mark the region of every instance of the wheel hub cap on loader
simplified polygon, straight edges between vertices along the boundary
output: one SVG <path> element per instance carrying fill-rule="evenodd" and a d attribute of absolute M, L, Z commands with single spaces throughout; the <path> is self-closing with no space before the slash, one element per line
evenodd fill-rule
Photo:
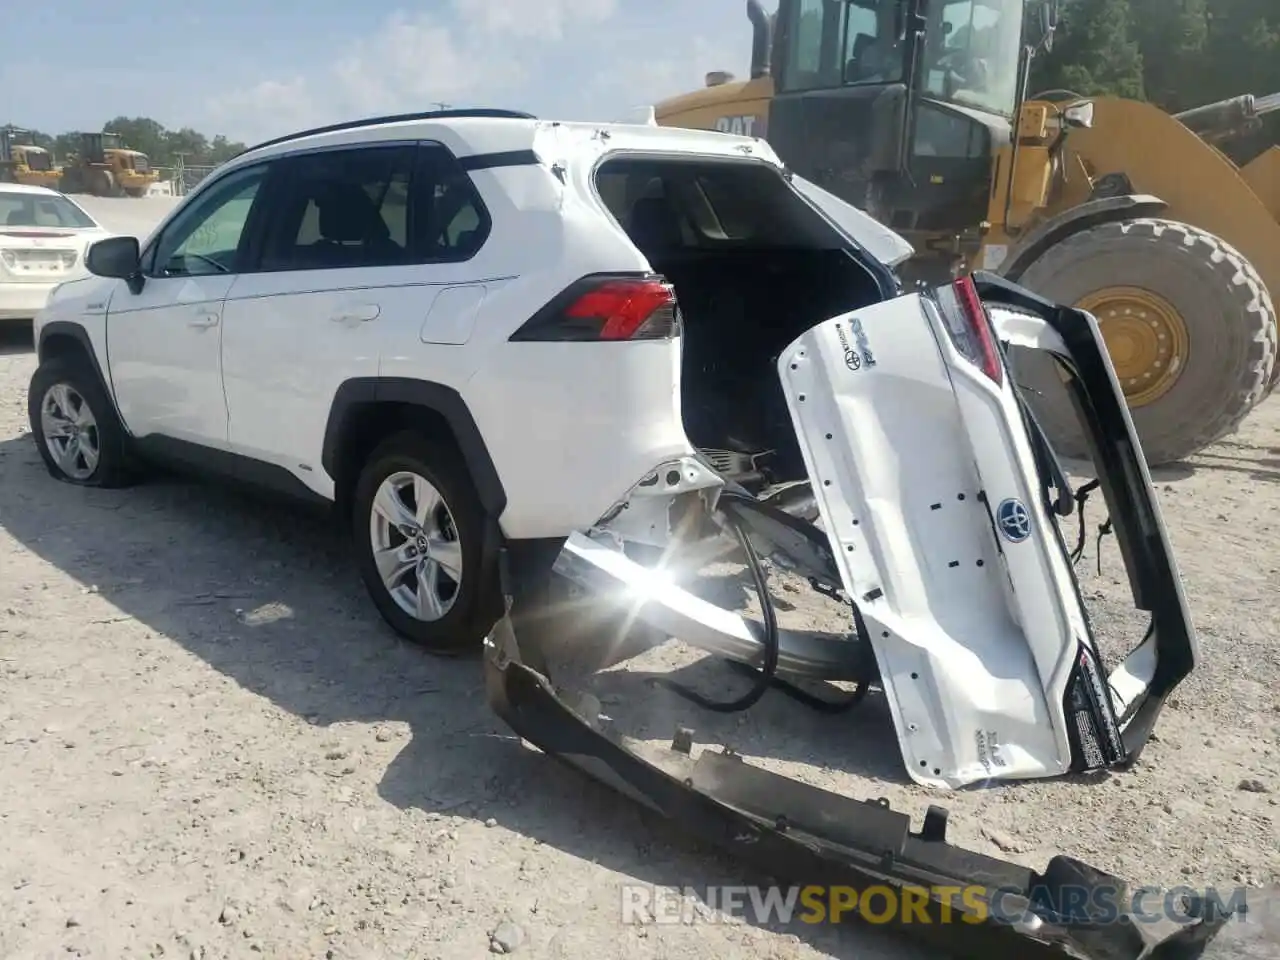
<path fill-rule="evenodd" d="M 1076 306 L 1095 315 L 1128 405 L 1132 408 L 1147 405 L 1157 400 L 1171 389 L 1184 368 L 1189 352 L 1189 336 L 1185 323 L 1176 309 L 1164 298 L 1148 290 L 1131 287 L 1109 287 L 1095 292 L 1082 299 Z"/>

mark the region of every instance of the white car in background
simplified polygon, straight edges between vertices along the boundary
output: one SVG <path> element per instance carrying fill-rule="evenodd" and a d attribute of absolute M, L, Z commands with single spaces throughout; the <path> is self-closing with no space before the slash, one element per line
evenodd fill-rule
<path fill-rule="evenodd" d="M 43 187 L 0 182 L 0 320 L 33 318 L 45 306 L 51 292 L 60 283 L 88 275 L 84 265 L 86 251 L 91 242 L 113 235 L 65 194 Z"/>

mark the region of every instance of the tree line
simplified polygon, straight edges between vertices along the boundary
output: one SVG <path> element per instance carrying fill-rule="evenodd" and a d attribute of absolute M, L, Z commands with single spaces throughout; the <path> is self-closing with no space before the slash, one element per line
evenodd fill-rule
<path fill-rule="evenodd" d="M 180 159 L 186 166 L 217 166 L 245 149 L 245 144 L 230 140 L 221 134 L 210 137 L 190 127 L 171 130 L 152 118 L 118 116 L 102 126 L 101 131 L 118 134 L 126 147 L 145 153 L 153 166 L 164 167 L 176 166 Z M 33 130 L 30 139 L 34 144 L 50 151 L 60 160 L 79 150 L 80 136 L 78 131 L 54 134 Z"/>
<path fill-rule="evenodd" d="M 1263 95 L 1280 92 L 1280 2 L 1276 0 L 1063 0 L 1061 18 L 1052 51 L 1039 53 L 1032 64 L 1031 93 L 1052 89 L 1067 89 L 1086 96 L 1107 94 L 1150 101 L 1167 111 L 1176 112 L 1243 94 Z M 1280 114 L 1271 114 L 1263 131 L 1239 148 L 1251 155 L 1280 140 Z"/>

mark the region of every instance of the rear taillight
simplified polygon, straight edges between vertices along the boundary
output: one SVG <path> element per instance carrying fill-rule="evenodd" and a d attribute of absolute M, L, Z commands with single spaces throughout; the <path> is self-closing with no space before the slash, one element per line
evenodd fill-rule
<path fill-rule="evenodd" d="M 997 385 L 1003 383 L 1003 362 L 987 313 L 971 277 L 965 276 L 937 289 L 937 300 L 950 338 L 956 349 Z"/>
<path fill-rule="evenodd" d="M 677 301 L 673 287 L 659 276 L 595 275 L 578 281 L 544 307 L 510 337 L 511 341 L 615 341 L 667 339 L 678 335 Z"/>

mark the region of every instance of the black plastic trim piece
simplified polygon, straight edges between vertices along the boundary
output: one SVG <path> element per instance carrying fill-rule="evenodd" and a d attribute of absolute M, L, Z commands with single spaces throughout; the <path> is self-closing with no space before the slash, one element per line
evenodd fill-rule
<path fill-rule="evenodd" d="M 418 121 L 474 118 L 536 120 L 535 116 L 524 112 L 492 108 L 473 108 L 415 112 L 359 119 L 304 130 L 264 141 L 247 148 L 235 156 L 240 156 L 272 146 L 312 136 L 386 124 Z"/>
<path fill-rule="evenodd" d="M 540 165 L 541 161 L 536 152 L 532 150 L 517 150 L 473 155 L 461 158 L 459 162 L 464 170 L 469 172 L 479 170 L 501 167 Z"/>
<path fill-rule="evenodd" d="M 1131 417 L 1095 319 L 1087 312 L 1054 304 L 1003 277 L 981 271 L 973 276 L 982 300 L 1007 305 L 1040 317 L 1062 337 L 1072 359 L 1070 388 L 1111 519 L 1137 608 L 1151 613 L 1156 662 L 1149 688 L 1131 705 L 1125 717 L 1122 738 L 1126 762 L 1136 761 L 1149 739 L 1163 704 L 1173 689 L 1193 671 L 1199 658 L 1198 644 L 1168 535 L 1152 493 L 1150 476 Z"/>
<path fill-rule="evenodd" d="M 405 378 L 375 377 L 349 379 L 340 385 L 332 402 L 323 441 L 321 464 L 332 479 L 338 480 L 341 451 L 348 441 L 360 407 L 380 403 L 406 404 L 432 411 L 444 418 L 456 439 L 485 510 L 493 517 L 500 517 L 507 504 L 505 490 L 481 433 L 463 398 L 456 390 L 438 383 Z"/>
<path fill-rule="evenodd" d="M 332 507 L 332 502 L 309 488 L 296 476 L 283 467 L 243 455 L 216 449 L 160 434 L 152 434 L 132 441 L 132 450 L 142 459 L 166 466 L 199 479 L 217 478 L 259 493 L 268 494 L 307 506 L 326 510 Z"/>
<path fill-rule="evenodd" d="M 1136 194 L 1093 199 L 1065 211 L 1036 227 L 1019 242 L 1008 259 L 999 269 L 999 275 L 1015 282 L 1045 251 L 1074 234 L 1101 224 L 1160 213 L 1168 205 L 1156 196 Z"/>
<path fill-rule="evenodd" d="M 538 621 L 541 591 L 558 551 L 553 549 L 517 553 L 504 549 L 498 566 L 508 615 L 500 619 L 486 642 L 485 678 L 488 703 L 516 734 L 558 760 L 606 784 L 676 824 L 683 832 L 735 855 L 778 882 L 854 889 L 914 887 L 927 922 L 920 921 L 919 911 L 891 918 L 899 931 L 926 940 L 950 956 L 987 960 L 1086 957 L 1101 960 L 1138 960 L 1197 956 L 1195 945 L 1212 939 L 1232 915 L 1202 916 L 1185 926 L 1157 930 L 1125 915 L 1101 924 L 1079 911 L 1077 903 L 1114 902 L 1129 887 L 1121 879 L 1068 857 L 1053 857 L 1043 873 L 946 843 L 947 811 L 932 806 L 920 831 L 912 833 L 908 816 L 890 809 L 888 800 L 860 801 L 801 783 L 750 764 L 728 750 L 694 753 L 691 732 L 675 727 L 671 748 L 663 749 L 616 734 L 603 716 L 578 714 L 560 699 L 546 675 L 537 643 L 525 646 L 527 626 Z M 1013 923 L 1031 917 L 1034 928 Z"/>
<path fill-rule="evenodd" d="M 66 336 L 74 340 L 82 347 L 90 362 L 94 372 L 123 424 L 111 381 L 107 377 L 88 332 L 79 324 L 69 321 L 53 321 L 46 324 L 41 328 L 36 346 L 37 361 L 42 364 L 46 359 L 46 344 L 49 339 L 56 336 Z"/>

